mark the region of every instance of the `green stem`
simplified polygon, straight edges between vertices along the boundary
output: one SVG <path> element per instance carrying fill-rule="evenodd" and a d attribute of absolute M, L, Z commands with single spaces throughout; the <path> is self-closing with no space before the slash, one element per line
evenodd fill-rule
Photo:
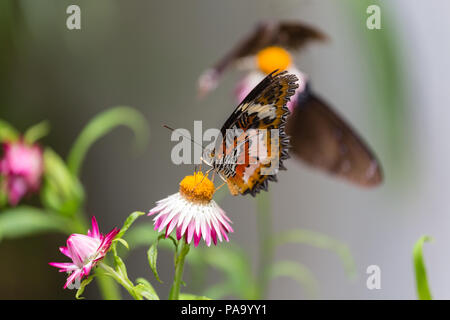
<path fill-rule="evenodd" d="M 184 268 L 184 264 L 185 258 L 188 253 L 190 248 L 189 246 L 183 238 L 182 241 L 181 239 L 182 245 L 180 251 L 180 252 L 177 257 L 175 263 L 175 275 L 172 287 L 169 296 L 169 300 L 179 300 L 180 289 L 181 285 Z"/>
<path fill-rule="evenodd" d="M 100 292 L 100 293 L 104 300 L 120 300 L 122 299 L 120 291 L 118 286 L 116 282 L 111 278 L 102 272 L 103 270 L 99 269 L 98 268 L 96 272 L 97 276 L 97 282 Z"/>
<path fill-rule="evenodd" d="M 142 300 L 142 297 L 135 292 L 134 287 L 131 282 L 127 279 L 122 278 L 122 276 L 112 268 L 104 263 L 102 262 L 98 264 L 102 269 L 106 271 L 109 275 L 126 289 L 135 300 Z M 107 275 L 102 275 L 105 276 Z"/>
<path fill-rule="evenodd" d="M 255 299 L 264 299 L 267 294 L 267 290 L 269 283 L 269 271 L 273 258 L 273 247 L 271 244 L 272 234 L 271 221 L 272 223 L 271 214 L 271 209 L 270 194 L 267 192 L 263 192 L 257 196 L 256 200 L 257 204 L 257 219 L 259 242 L 259 260 L 257 281 L 259 288 L 259 296 Z"/>

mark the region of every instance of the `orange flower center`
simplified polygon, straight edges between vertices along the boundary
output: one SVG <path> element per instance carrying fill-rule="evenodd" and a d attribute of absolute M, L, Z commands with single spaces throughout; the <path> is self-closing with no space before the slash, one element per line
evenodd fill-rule
<path fill-rule="evenodd" d="M 186 199 L 192 202 L 201 203 L 207 203 L 211 201 L 215 191 L 215 187 L 212 181 L 206 176 L 201 172 L 195 172 L 194 175 L 186 176 L 180 183 L 180 194 Z"/>
<path fill-rule="evenodd" d="M 265 73 L 268 74 L 277 69 L 281 72 L 287 69 L 290 65 L 292 60 L 290 54 L 284 49 L 280 47 L 273 46 L 260 50 L 257 54 L 257 63 L 260 70 Z"/>

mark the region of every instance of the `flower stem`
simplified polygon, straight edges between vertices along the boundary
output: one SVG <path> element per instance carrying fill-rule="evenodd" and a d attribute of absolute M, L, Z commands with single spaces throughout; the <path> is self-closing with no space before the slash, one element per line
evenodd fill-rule
<path fill-rule="evenodd" d="M 109 275 L 126 289 L 135 300 L 142 300 L 142 297 L 136 293 L 131 282 L 127 279 L 125 279 L 117 272 L 114 269 L 102 262 L 101 263 L 100 261 L 99 266 L 106 271 Z"/>
<path fill-rule="evenodd" d="M 267 192 L 263 192 L 257 196 L 256 200 L 257 202 L 257 219 L 259 242 L 259 260 L 257 281 L 259 290 L 259 297 L 255 297 L 258 299 L 264 299 L 267 294 L 267 289 L 269 282 L 269 270 L 272 263 L 273 255 L 273 246 L 271 245 L 272 233 L 271 222 L 272 224 L 271 213 L 271 209 L 270 194 Z"/>
<path fill-rule="evenodd" d="M 98 271 L 100 269 L 97 269 L 97 279 L 98 286 L 100 290 L 101 296 L 106 300 L 121 300 L 121 296 L 119 288 L 116 282 L 102 272 Z"/>
<path fill-rule="evenodd" d="M 184 264 L 185 258 L 188 253 L 190 248 L 189 246 L 183 238 L 182 241 L 181 239 L 182 245 L 180 251 L 175 260 L 175 275 L 172 287 L 169 296 L 169 300 L 179 300 L 180 290 L 184 268 Z"/>

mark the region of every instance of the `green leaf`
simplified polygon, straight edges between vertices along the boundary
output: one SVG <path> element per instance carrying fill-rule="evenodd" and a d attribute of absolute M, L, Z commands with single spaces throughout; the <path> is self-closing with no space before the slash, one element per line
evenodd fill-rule
<path fill-rule="evenodd" d="M 115 241 L 119 242 L 125 247 L 129 250 L 129 246 L 127 242 L 128 241 L 126 241 L 123 239 L 119 238 L 115 238 L 113 241 L 113 242 L 117 242 Z"/>
<path fill-rule="evenodd" d="M 158 241 L 154 242 L 147 252 L 148 260 L 150 267 L 154 275 L 158 282 L 162 283 L 162 282 L 159 277 L 157 270 L 157 257 L 158 253 L 157 251 Z"/>
<path fill-rule="evenodd" d="M 212 299 L 205 296 L 199 296 L 187 293 L 180 293 L 179 298 L 179 300 L 212 300 Z"/>
<path fill-rule="evenodd" d="M 299 283 L 300 285 L 305 287 L 308 297 L 312 299 L 317 298 L 318 294 L 318 285 L 317 281 L 311 271 L 305 266 L 299 263 L 291 261 L 278 261 L 273 264 L 269 271 L 272 278 L 283 277 L 281 276 L 288 277 Z"/>
<path fill-rule="evenodd" d="M 114 254 L 114 264 L 116 269 L 120 276 L 124 279 L 128 279 L 126 266 L 125 265 L 122 259 L 116 254 Z"/>
<path fill-rule="evenodd" d="M 141 223 L 140 225 L 134 226 L 128 231 L 124 237 L 133 249 L 142 246 L 149 246 L 158 238 L 159 234 L 154 228 L 153 223 Z M 166 248 L 169 248 L 168 244 Z"/>
<path fill-rule="evenodd" d="M 97 277 L 96 283 L 100 290 L 103 300 L 121 300 L 121 296 L 120 289 L 117 282 L 112 278 L 110 274 L 107 274 L 107 272 L 101 268 L 96 268 L 95 273 Z M 109 257 L 105 257 L 103 261 L 108 260 Z"/>
<path fill-rule="evenodd" d="M 356 269 L 353 257 L 348 246 L 335 239 L 324 234 L 308 230 L 300 229 L 294 229 L 289 231 L 285 231 L 273 237 L 273 245 L 278 246 L 291 243 L 307 244 L 318 248 L 331 251 L 337 254 L 342 262 L 349 277 L 354 278 L 356 275 Z"/>
<path fill-rule="evenodd" d="M 426 269 L 423 257 L 423 246 L 425 242 L 428 242 L 434 240 L 429 236 L 423 236 L 415 243 L 413 251 L 413 257 L 415 273 L 416 281 L 416 286 L 418 298 L 421 300 L 432 300 L 432 297 L 428 282 L 427 277 Z"/>
<path fill-rule="evenodd" d="M 49 133 L 50 129 L 49 123 L 47 121 L 43 121 L 29 128 L 24 134 L 24 141 L 30 144 L 34 143 Z"/>
<path fill-rule="evenodd" d="M 148 125 L 141 113 L 130 107 L 122 106 L 118 106 L 103 112 L 94 117 L 86 126 L 79 135 L 70 151 L 67 160 L 68 166 L 70 170 L 74 175 L 78 176 L 85 157 L 90 147 L 99 139 L 115 128 L 122 125 L 128 127 L 133 130 L 136 137 L 138 147 L 142 147 L 146 145 L 149 134 Z"/>
<path fill-rule="evenodd" d="M 86 286 L 90 283 L 91 283 L 95 276 L 96 275 L 92 275 L 90 276 L 81 282 L 80 287 L 77 291 L 76 294 L 76 299 L 85 299 L 80 295 L 82 295 L 84 291 Z"/>
<path fill-rule="evenodd" d="M 115 270 L 104 262 L 105 261 L 103 261 L 98 264 L 100 268 L 102 268 L 105 272 L 101 274 L 109 276 L 122 286 L 129 292 L 131 296 L 137 300 L 143 300 L 142 296 L 138 294 L 135 290 L 133 283 L 128 279 L 126 274 L 126 270 L 125 268 L 125 272 L 120 266 L 116 268 L 118 270 Z M 118 261 L 123 264 L 123 263 L 120 258 L 116 255 L 114 257 L 119 259 L 114 262 Z M 123 267 L 124 269 L 124 264 Z"/>
<path fill-rule="evenodd" d="M 248 255 L 238 247 L 228 248 L 224 246 L 218 247 L 201 249 L 201 255 L 204 262 L 218 270 L 222 271 L 226 277 L 227 281 L 230 285 L 234 294 L 241 299 L 251 299 L 257 296 L 256 290 L 257 289 L 251 268 L 251 264 Z M 199 250 L 192 250 L 193 253 Z"/>
<path fill-rule="evenodd" d="M 41 193 L 41 200 L 45 207 L 52 209 L 64 215 L 71 216 L 78 212 L 84 200 L 84 190 L 78 178 L 71 174 L 66 165 L 59 155 L 50 148 L 46 148 L 43 155 L 44 161 L 44 181 Z"/>
<path fill-rule="evenodd" d="M 134 212 L 129 215 L 124 223 L 124 224 L 120 230 L 120 232 L 116 235 L 115 239 L 117 239 L 121 238 L 136 220 L 139 217 L 145 214 L 144 212 L 137 211 L 135 212 Z"/>
<path fill-rule="evenodd" d="M 0 239 L 11 239 L 38 234 L 45 233 L 51 231 L 66 233 L 70 233 L 69 220 L 60 217 L 40 209 L 28 206 L 19 206 L 17 207 L 11 208 L 4 210 L 0 213 Z"/>
<path fill-rule="evenodd" d="M 143 278 L 140 278 L 136 279 L 137 284 L 138 283 L 135 287 L 136 292 L 148 300 L 159 300 L 159 297 L 156 292 L 152 285 L 145 279 Z"/>
<path fill-rule="evenodd" d="M 169 235 L 167 237 L 163 234 L 161 234 L 158 238 L 158 240 L 162 240 L 160 239 L 166 240 L 170 240 L 174 246 L 175 248 L 175 252 L 179 251 L 178 250 L 178 243 L 176 239 Z M 185 247 L 184 246 L 184 251 L 186 251 L 182 254 L 186 255 L 189 251 L 189 246 Z M 181 253 L 180 254 L 181 256 Z"/>
<path fill-rule="evenodd" d="M 0 142 L 5 141 L 13 141 L 17 140 L 19 136 L 19 132 L 12 126 L 7 122 L 1 119 L 0 120 Z"/>
<path fill-rule="evenodd" d="M 4 191 L 3 188 L 0 188 L 0 211 L 4 207 L 8 205 L 8 195 L 5 189 Z M 2 177 L 0 175 L 0 186 L 2 185 L 3 181 Z"/>
<path fill-rule="evenodd" d="M 219 283 L 212 286 L 211 286 L 204 291 L 204 295 L 209 297 L 213 297 L 218 300 L 221 300 L 228 296 L 231 296 L 233 293 L 233 289 L 229 282 L 222 282 L 224 283 Z"/>

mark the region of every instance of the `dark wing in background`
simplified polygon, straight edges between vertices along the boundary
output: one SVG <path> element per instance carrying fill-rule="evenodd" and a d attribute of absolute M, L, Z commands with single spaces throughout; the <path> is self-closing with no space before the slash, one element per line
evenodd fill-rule
<path fill-rule="evenodd" d="M 251 34 L 240 42 L 228 53 L 212 67 L 206 70 L 199 78 L 199 89 L 200 95 L 204 95 L 216 87 L 220 78 L 227 68 L 234 64 L 238 60 L 254 54 L 268 46 L 279 46 L 288 49 L 300 49 L 312 40 L 321 41 L 328 39 L 324 34 L 316 29 L 301 23 L 295 22 L 282 22 L 266 21 L 260 23 Z"/>
<path fill-rule="evenodd" d="M 291 153 L 304 161 L 308 164 L 348 180 L 356 184 L 369 187 L 379 185 L 383 179 L 382 170 L 374 154 L 353 129 L 335 112 L 322 100 L 310 92 L 305 92 L 303 97 L 300 97 L 298 104 L 288 119 L 286 132 L 290 137 Z"/>

